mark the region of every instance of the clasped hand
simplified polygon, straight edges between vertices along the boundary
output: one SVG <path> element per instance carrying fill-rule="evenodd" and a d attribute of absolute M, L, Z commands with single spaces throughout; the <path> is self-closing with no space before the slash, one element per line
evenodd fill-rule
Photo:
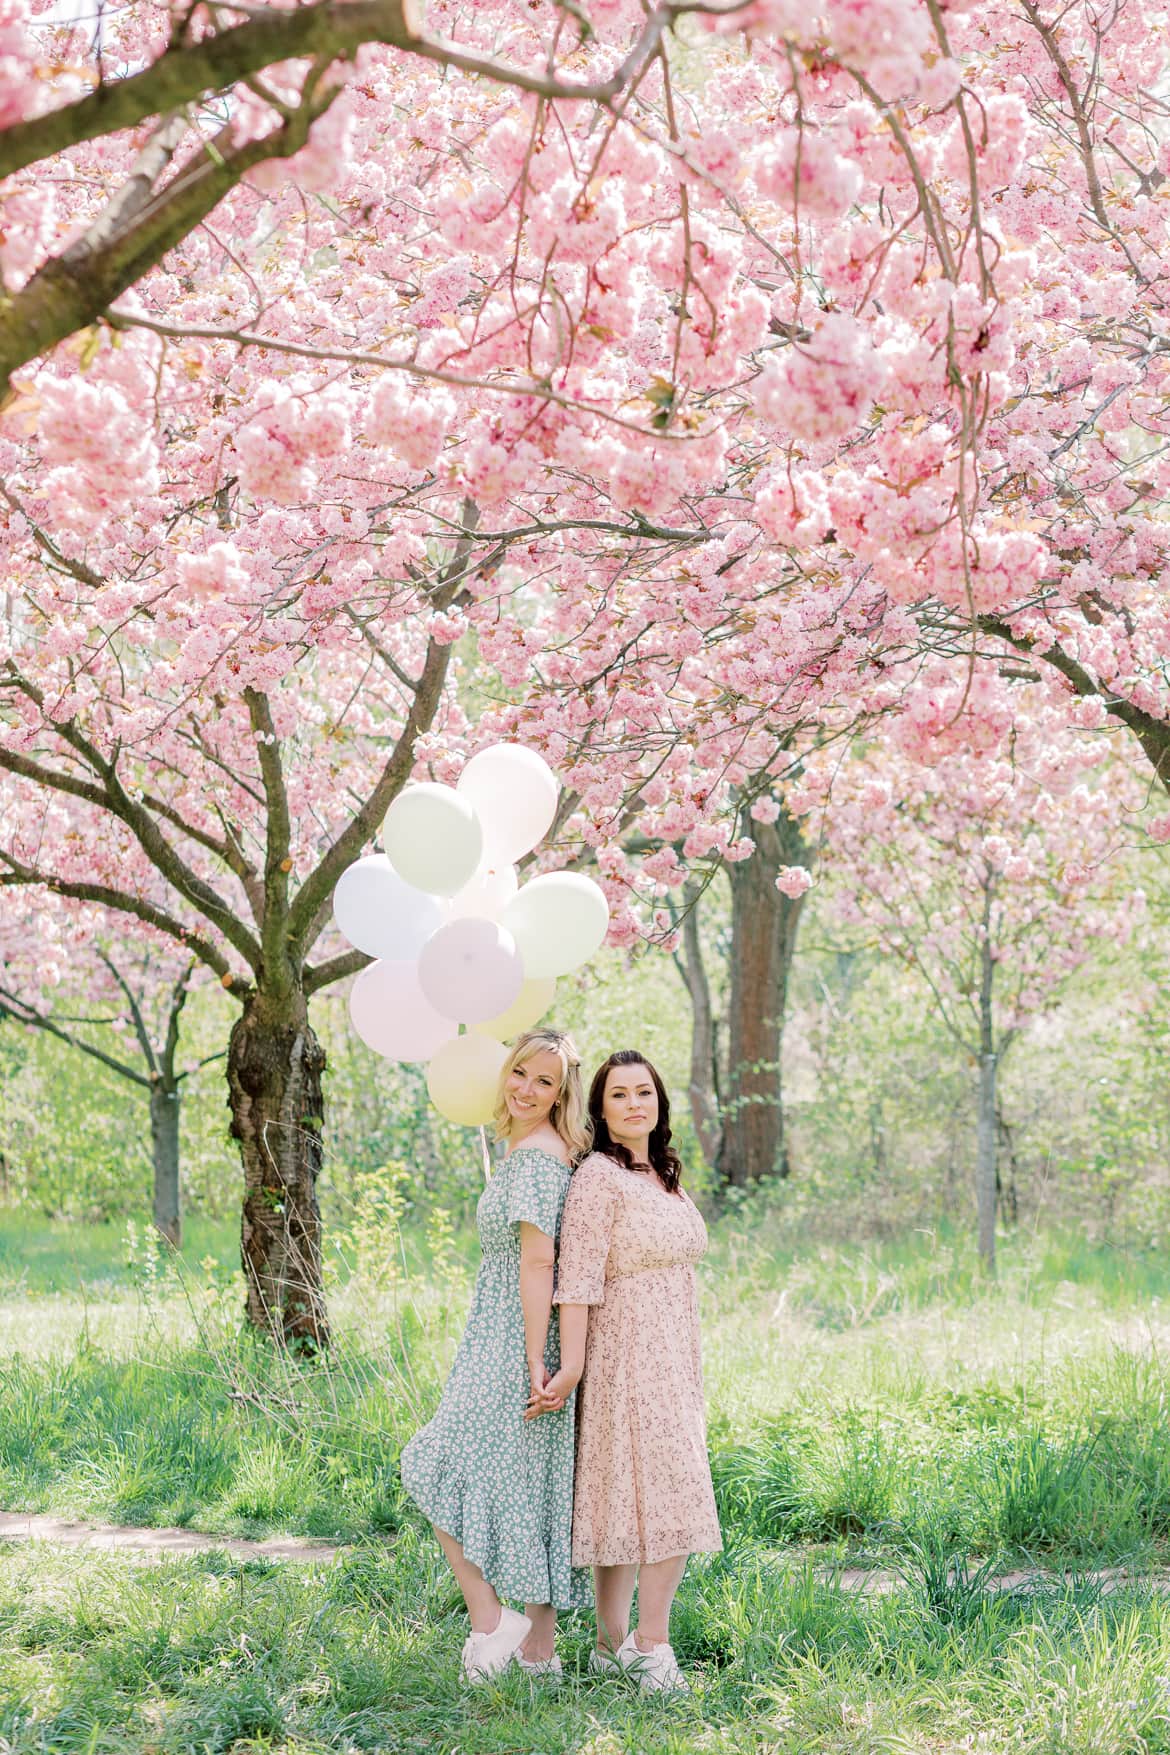
<path fill-rule="evenodd" d="M 563 1366 L 551 1377 L 542 1366 L 539 1376 L 534 1369 L 531 1373 L 531 1389 L 524 1420 L 530 1421 L 545 1413 L 561 1410 L 580 1379 L 578 1374 Z"/>

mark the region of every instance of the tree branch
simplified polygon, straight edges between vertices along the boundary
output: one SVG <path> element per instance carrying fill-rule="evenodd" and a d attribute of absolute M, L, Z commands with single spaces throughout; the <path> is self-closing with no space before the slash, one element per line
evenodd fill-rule
<path fill-rule="evenodd" d="M 97 953 L 99 959 L 111 974 L 127 1001 L 141 1051 L 151 1074 L 155 1075 L 158 1071 L 154 1049 L 139 1002 L 119 968 L 105 952 L 99 949 Z"/>
<path fill-rule="evenodd" d="M 110 309 L 97 312 L 114 329 L 140 328 L 170 339 L 203 339 L 260 348 L 270 353 L 284 353 L 293 357 L 402 371 L 424 380 L 464 389 L 480 389 L 500 394 L 529 396 L 579 414 L 584 413 L 615 427 L 647 438 L 647 424 L 611 412 L 601 405 L 556 391 L 548 380 L 507 375 L 496 378 L 476 376 L 421 364 L 410 357 L 396 359 L 363 350 L 315 346 L 249 330 L 185 323 L 169 323 L 135 312 Z M 653 432 L 655 444 L 692 445 L 697 434 L 664 430 Z M 682 532 L 666 533 L 685 541 L 708 540 L 708 533 Z M 588 525 L 576 520 L 571 526 L 607 528 L 600 520 Z M 640 513 L 630 514 L 642 535 Z M 618 524 L 619 533 L 627 528 Z"/>
<path fill-rule="evenodd" d="M 426 659 L 402 730 L 373 790 L 303 884 L 289 909 L 288 948 L 294 966 L 302 962 L 313 922 L 344 870 L 356 859 L 408 779 L 414 765 L 414 742 L 433 722 L 447 674 L 452 648 L 432 640 L 428 645 Z M 464 564 L 479 518 L 479 508 L 465 500 L 463 510 L 463 533 L 431 599 L 436 609 L 447 609 L 458 596 Z"/>
<path fill-rule="evenodd" d="M 360 971 L 375 961 L 371 956 L 355 949 L 339 955 L 322 964 L 306 970 L 303 984 L 305 993 L 309 996 L 323 988 Z"/>
<path fill-rule="evenodd" d="M 303 146 L 311 126 L 339 93 L 337 87 L 321 98 L 306 97 L 278 129 L 260 139 L 232 148 L 230 122 L 213 139 L 201 141 L 201 149 L 159 193 L 153 184 L 173 155 L 170 119 L 160 127 L 140 154 L 131 173 L 132 197 L 121 191 L 81 237 L 37 271 L 19 293 L 0 300 L 0 398 L 7 393 L 14 371 L 89 324 L 183 239 L 255 165 L 269 159 L 290 156 Z M 310 73 L 305 91 L 314 84 Z"/>
<path fill-rule="evenodd" d="M 979 615 L 976 622 L 981 631 L 996 638 L 1034 660 L 1049 664 L 1067 679 L 1078 697 L 1097 697 L 1108 714 L 1133 732 L 1143 752 L 1153 767 L 1158 780 L 1166 791 L 1170 793 L 1170 725 L 1102 686 L 1082 664 L 1056 644 L 1045 648 L 1038 647 L 1030 637 L 1015 634 L 1008 623 L 993 615 Z"/>
<path fill-rule="evenodd" d="M 174 846 L 168 841 L 144 804 L 131 797 L 117 772 L 116 759 L 105 758 L 73 719 L 54 723 L 55 732 L 101 782 L 101 788 L 79 793 L 79 782 L 36 764 L 35 773 L 27 774 L 27 760 L 0 746 L 0 768 L 23 772 L 41 784 L 82 797 L 115 815 L 130 828 L 146 856 L 164 878 L 226 938 L 254 971 L 260 961 L 260 946 L 223 897 L 183 859 Z M 10 667 L 10 673 L 24 694 L 44 711 L 44 691 Z"/>
<path fill-rule="evenodd" d="M 96 1059 L 118 1075 L 147 1089 L 151 1083 L 150 1078 L 119 1061 L 94 1045 L 60 1027 L 47 1016 L 5 989 L 0 988 L 0 1018 L 7 1017 L 31 1027 L 42 1029 L 57 1039 Z"/>
<path fill-rule="evenodd" d="M 175 1057 L 178 1049 L 180 1017 L 186 1002 L 195 965 L 193 960 L 182 972 L 172 988 L 171 1001 L 168 1011 L 165 1037 L 159 1061 L 162 1075 L 168 1086 L 175 1087 L 179 1081 L 174 1072 Z"/>
<path fill-rule="evenodd" d="M 287 990 L 293 978 L 289 967 L 285 931 L 288 915 L 291 827 L 287 790 L 269 700 L 264 693 L 250 687 L 243 692 L 256 742 L 266 805 L 266 819 L 263 917 L 260 923 L 261 951 L 268 985 L 282 992 Z"/>
<path fill-rule="evenodd" d="M 206 93 L 222 91 L 276 63 L 303 58 L 334 60 L 351 57 L 363 43 L 381 43 L 464 72 L 548 98 L 605 103 L 613 100 L 656 48 L 673 18 L 695 6 L 663 4 L 648 13 L 637 41 L 621 65 L 605 80 L 581 83 L 562 81 L 488 57 L 466 54 L 450 41 L 422 36 L 422 9 L 417 0 L 328 0 L 292 9 L 256 8 L 244 22 L 195 42 L 172 42 L 152 64 L 127 78 L 103 83 L 85 96 L 48 113 L 0 130 L 0 179 L 77 144 L 136 126 L 150 117 L 191 103 Z"/>
<path fill-rule="evenodd" d="M 164 910 L 144 900 L 102 884 L 67 880 L 55 875 L 42 873 L 24 865 L 0 848 L 0 865 L 7 867 L 7 874 L 0 874 L 0 887 L 34 885 L 73 899 L 92 902 L 129 914 L 175 940 L 215 972 L 223 987 L 237 997 L 245 998 L 250 990 L 249 984 L 235 975 L 223 954 L 199 933 L 189 929 Z"/>

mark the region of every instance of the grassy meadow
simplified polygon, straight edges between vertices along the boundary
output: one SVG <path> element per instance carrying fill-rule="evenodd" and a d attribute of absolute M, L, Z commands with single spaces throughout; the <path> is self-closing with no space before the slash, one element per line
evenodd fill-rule
<path fill-rule="evenodd" d="M 1170 1597 L 1161 1589 L 1170 1536 L 1170 1447 L 1165 1443 L 1170 1270 L 1161 1259 L 1020 1232 L 1004 1236 L 998 1285 L 979 1281 L 964 1243 L 934 1230 L 859 1248 L 783 1208 L 750 1204 L 719 1219 L 701 1276 L 711 1447 L 727 1550 L 692 1562 L 676 1608 L 675 1647 L 697 1685 L 689 1702 L 643 1702 L 629 1686 L 588 1678 L 589 1617 L 565 1617 L 560 1640 L 568 1679 L 552 1691 L 517 1674 L 470 1694 L 456 1681 L 464 1614 L 432 1538 L 401 1495 L 394 1462 L 402 1441 L 433 1405 L 458 1334 L 475 1251 L 443 1217 L 398 1227 L 402 1193 L 393 1177 L 370 1180 L 330 1259 L 337 1341 L 328 1361 L 297 1365 L 240 1336 L 231 1225 L 193 1222 L 181 1261 L 158 1259 L 143 1229 L 0 1221 L 0 1506 L 247 1536 L 286 1533 L 340 1539 L 346 1552 L 328 1567 L 203 1554 L 158 1564 L 11 1542 L 0 1549 L 0 1748 L 15 1754 L 390 1751 L 455 1755 L 838 1751 L 1170 1751 Z M 858 1591 L 855 1568 L 879 1567 L 881 1589 Z M 1005 1590 L 988 1586 L 1001 1570 L 1035 1574 Z"/>

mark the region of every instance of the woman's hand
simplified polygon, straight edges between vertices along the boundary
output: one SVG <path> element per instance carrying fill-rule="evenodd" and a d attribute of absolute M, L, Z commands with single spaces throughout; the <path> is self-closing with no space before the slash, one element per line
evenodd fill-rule
<path fill-rule="evenodd" d="M 557 1411 L 563 1408 L 569 1396 L 577 1385 L 581 1374 L 563 1365 L 551 1378 L 546 1376 L 546 1381 L 539 1388 L 534 1381 L 527 1410 L 524 1417 L 527 1422 L 545 1413 Z"/>
<path fill-rule="evenodd" d="M 529 1361 L 530 1389 L 529 1404 L 540 1397 L 543 1393 L 550 1376 L 543 1359 Z"/>

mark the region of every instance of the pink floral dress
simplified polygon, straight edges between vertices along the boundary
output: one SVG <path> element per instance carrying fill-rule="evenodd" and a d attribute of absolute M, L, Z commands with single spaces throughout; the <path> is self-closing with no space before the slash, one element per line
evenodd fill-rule
<path fill-rule="evenodd" d="M 694 1263 L 706 1252 L 707 1227 L 689 1195 L 669 1195 L 653 1173 L 632 1171 L 595 1152 L 573 1172 L 562 1221 L 555 1302 L 590 1305 L 584 1375 L 578 1394 L 578 1429 L 571 1557 L 574 1566 L 644 1563 L 722 1547 L 708 1459 Z"/>

